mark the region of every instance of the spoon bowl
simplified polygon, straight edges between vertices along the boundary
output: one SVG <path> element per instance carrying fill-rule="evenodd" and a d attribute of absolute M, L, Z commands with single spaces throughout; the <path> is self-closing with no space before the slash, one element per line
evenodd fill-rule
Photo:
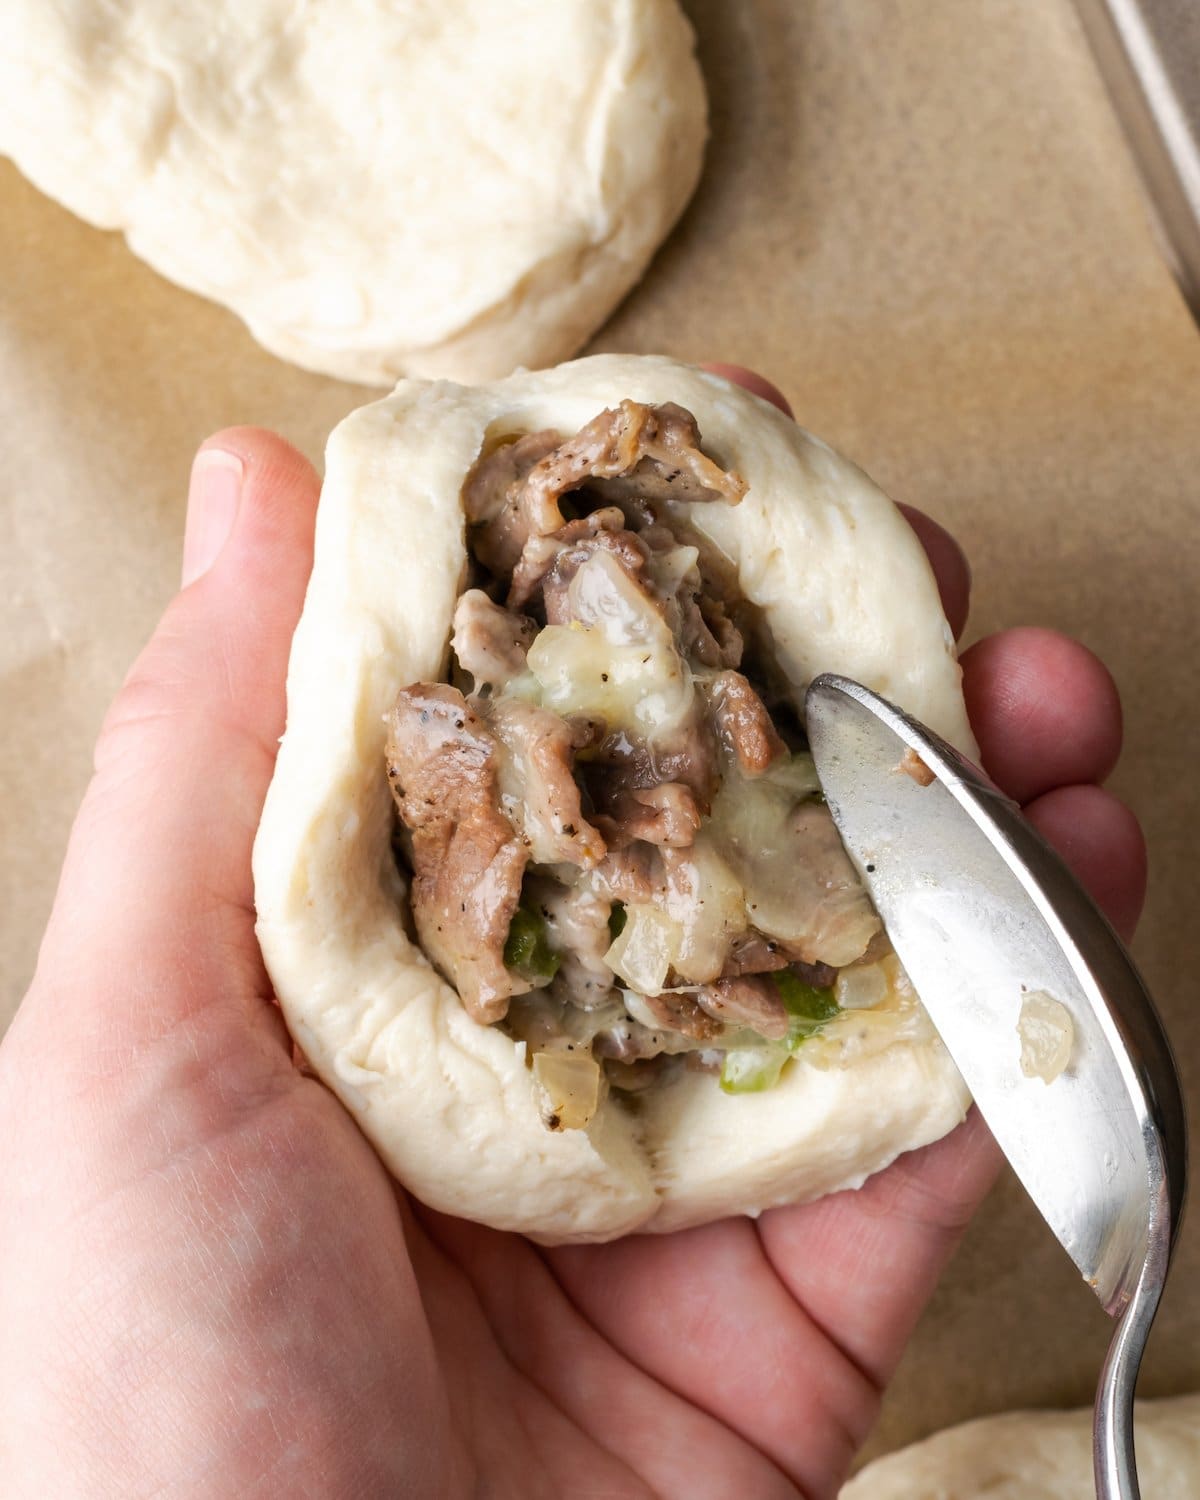
<path fill-rule="evenodd" d="M 1185 1113 L 1177 1068 L 1150 996 L 1121 940 L 1058 856 L 979 770 L 932 732 L 856 682 L 826 673 L 810 686 L 805 707 L 809 741 L 830 811 L 904 967 L 1003 1152 L 1041 1213 L 1109 1315 L 1120 1319 L 1097 1394 L 1096 1491 L 1105 1500 L 1137 1500 L 1132 1438 L 1132 1400 L 1138 1365 L 1163 1287 L 1183 1208 L 1187 1165 Z"/>

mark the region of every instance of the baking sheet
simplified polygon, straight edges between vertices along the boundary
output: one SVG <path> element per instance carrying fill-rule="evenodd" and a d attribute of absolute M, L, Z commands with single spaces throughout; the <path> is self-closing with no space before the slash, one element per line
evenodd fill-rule
<path fill-rule="evenodd" d="M 1200 1070 L 1195 853 L 1200 837 L 1195 748 L 1200 739 L 1200 526 L 1200 340 L 1156 250 L 1127 154 L 1067 0 L 928 0 L 899 7 L 888 0 L 690 0 L 714 108 L 707 172 L 691 210 L 645 280 L 593 346 L 752 363 L 789 392 L 802 421 L 864 464 L 895 497 L 923 505 L 959 532 L 976 565 L 972 635 L 1027 620 L 1077 633 L 1112 665 L 1127 704 L 1127 750 L 1113 784 L 1142 814 L 1152 853 L 1152 893 L 1137 949 L 1179 1051 L 1191 1094 Z M 104 707 L 176 583 L 187 471 L 194 445 L 212 429 L 237 421 L 276 426 L 317 460 L 332 423 L 371 393 L 292 369 L 260 351 L 234 317 L 165 283 L 111 237 L 82 226 L 0 163 L 0 497 L 3 858 L 0 874 L 0 1021 L 12 1011 L 31 971 L 59 860 Z M 918 1331 L 869 1451 L 892 1447 L 954 1420 L 1012 1405 L 1087 1402 L 1109 1330 L 1101 1312 L 1010 1179 L 985 1208 Z M 1143 1390 L 1152 1394 L 1200 1386 L 1200 1235 L 1185 1227 L 1177 1268 L 1148 1358 Z"/>

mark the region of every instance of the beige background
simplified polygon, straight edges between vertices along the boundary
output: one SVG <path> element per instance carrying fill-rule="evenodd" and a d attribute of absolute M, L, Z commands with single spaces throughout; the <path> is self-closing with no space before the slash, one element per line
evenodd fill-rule
<path fill-rule="evenodd" d="M 1128 746 L 1114 784 L 1144 818 L 1153 858 L 1151 896 L 1137 949 L 1175 1040 L 1191 1093 L 1200 1074 L 1197 749 L 1200 634 L 1195 598 L 1200 575 L 1200 340 L 1156 252 L 1124 148 L 1066 0 L 691 0 L 714 108 L 707 176 L 677 235 L 594 345 L 755 364 L 790 393 L 802 421 L 863 463 L 896 497 L 923 505 L 958 531 L 976 563 L 972 635 L 1027 620 L 1077 633 L 1110 661 L 1126 699 Z M 107 700 L 175 584 L 190 452 L 209 430 L 241 420 L 277 427 L 317 459 L 329 427 L 368 392 L 288 368 L 260 351 L 233 317 L 166 284 L 110 237 L 78 224 L 0 163 L 0 391 L 0 514 L 3 848 L 0 882 L 0 1021 L 27 983 L 68 825 L 89 769 L 90 745 Z M 990 1200 L 920 1329 L 887 1404 L 872 1452 L 952 1421 L 1010 1405 L 1087 1401 L 1108 1331 L 1100 1311 L 1010 1180 Z M 1200 1228 L 1192 1220 L 1145 1373 L 1149 1394 L 1200 1386 Z"/>

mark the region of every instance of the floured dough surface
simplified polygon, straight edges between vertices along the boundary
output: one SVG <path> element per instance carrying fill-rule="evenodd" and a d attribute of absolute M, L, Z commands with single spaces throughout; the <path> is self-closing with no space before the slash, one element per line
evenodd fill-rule
<path fill-rule="evenodd" d="M 686 1073 L 632 1111 L 610 1094 L 587 1129 L 549 1133 L 541 1124 L 521 1050 L 500 1030 L 477 1025 L 406 934 L 400 879 L 391 852 L 392 802 L 384 770 L 385 716 L 401 687 L 445 671 L 453 609 L 468 563 L 459 489 L 486 441 L 550 426 L 568 434 L 620 399 L 683 405 L 697 417 L 707 453 L 750 483 L 739 507 L 692 506 L 691 518 L 733 561 L 743 594 L 759 606 L 779 664 L 799 695 L 826 668 L 857 677 L 898 702 L 968 753 L 973 752 L 952 643 L 926 557 L 900 514 L 863 474 L 766 403 L 717 377 L 658 357 L 601 356 L 479 387 L 404 381 L 392 396 L 351 414 L 330 438 L 312 578 L 289 669 L 287 726 L 254 853 L 259 938 L 290 1027 L 315 1067 L 353 1112 L 393 1172 L 418 1196 L 438 1208 L 552 1241 L 606 1238 L 637 1228 L 668 1229 L 856 1185 L 900 1153 L 941 1137 L 962 1118 L 968 1098 L 938 1040 L 901 1041 L 850 1066 L 821 1070 L 797 1058 L 774 1089 L 726 1096 L 711 1073 Z"/>
<path fill-rule="evenodd" d="M 1066 1412 L 1016 1412 L 964 1423 L 870 1464 L 842 1489 L 839 1500 L 1094 1500 L 1092 1457 L 1092 1413 L 1090 1408 Z M 1142 1494 L 1155 1500 L 1194 1500 L 1200 1492 L 1200 1394 L 1136 1403 L 1135 1427 L 1138 1469 Z"/>
<path fill-rule="evenodd" d="M 405 373 L 483 380 L 570 356 L 636 281 L 696 186 L 705 135 L 705 99 L 690 28 L 674 0 L 360 0 L 106 0 L 8 0 L 0 49 L 0 147 L 37 186 L 95 225 L 124 231 L 133 250 L 170 279 L 233 308 L 268 349 L 303 366 L 349 379 L 388 384 Z"/>

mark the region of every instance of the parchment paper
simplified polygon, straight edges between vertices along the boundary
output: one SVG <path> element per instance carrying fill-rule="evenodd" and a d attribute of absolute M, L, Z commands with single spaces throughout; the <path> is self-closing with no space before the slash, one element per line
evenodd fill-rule
<path fill-rule="evenodd" d="M 1149 833 L 1153 884 L 1137 951 L 1169 1025 L 1192 1093 L 1200 1070 L 1197 745 L 1200 728 L 1200 526 L 1200 340 L 1156 250 L 1128 157 L 1066 0 L 690 0 L 714 109 L 706 178 L 678 233 L 594 346 L 739 361 L 759 368 L 789 392 L 802 421 L 862 463 L 895 497 L 922 505 L 958 531 L 976 564 L 972 635 L 1024 620 L 1079 634 L 1111 664 L 1126 700 L 1127 749 L 1113 786 L 1137 808 Z M 0 453 L 3 872 L 0 876 L 0 1020 L 12 1011 L 30 973 L 71 816 L 89 772 L 91 744 L 106 704 L 176 583 L 187 470 L 194 445 L 213 428 L 241 421 L 276 426 L 317 460 L 333 422 L 372 393 L 294 370 L 260 351 L 234 317 L 165 283 L 113 238 L 83 227 L 0 163 Z M 900 1444 L 947 1423 L 1008 1406 L 1088 1401 L 1109 1329 L 1099 1308 L 1010 1178 L 994 1193 L 923 1322 L 886 1403 L 871 1453 Z M 1186 1232 L 1143 1382 L 1150 1395 L 1200 1386 L 1200 1231 Z"/>

